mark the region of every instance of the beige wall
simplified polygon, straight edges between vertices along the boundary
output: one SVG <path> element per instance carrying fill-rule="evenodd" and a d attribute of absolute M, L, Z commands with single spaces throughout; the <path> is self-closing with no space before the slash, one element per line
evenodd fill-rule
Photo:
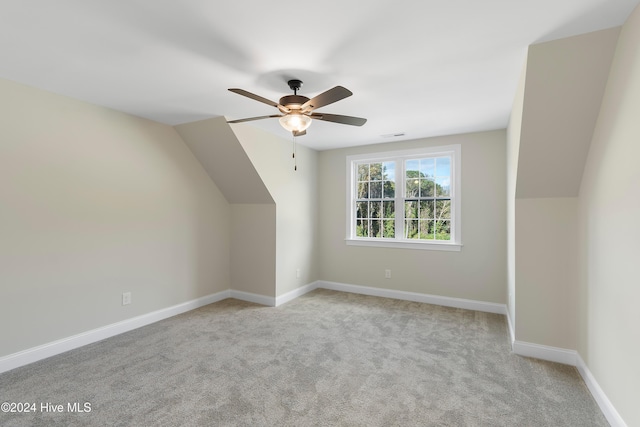
<path fill-rule="evenodd" d="M 533 46 L 527 60 L 523 102 L 517 97 L 509 126 L 508 139 L 509 213 L 509 290 L 515 293 L 515 304 L 510 313 L 515 312 L 515 338 L 519 341 L 577 350 L 596 382 L 628 425 L 640 425 L 637 397 L 640 393 L 640 335 L 637 329 L 640 317 L 636 302 L 640 297 L 639 277 L 640 205 L 640 174 L 636 159 L 640 156 L 640 48 L 640 9 L 636 9 L 622 29 L 617 28 Z M 517 187 L 516 195 L 512 187 L 515 174 Z"/>
<path fill-rule="evenodd" d="M 640 170 L 638 162 L 640 158 L 640 8 L 637 7 L 623 27 L 618 44 L 584 172 L 580 193 L 579 208 L 581 256 L 579 260 L 580 274 L 578 351 L 601 387 L 628 426 L 640 426 L 640 408 L 638 404 L 640 393 L 640 311 L 637 306 L 640 299 Z"/>
<path fill-rule="evenodd" d="M 497 303 L 506 303 L 506 216 L 505 131 L 501 130 L 385 144 L 378 144 L 345 149 L 323 151 L 319 153 L 319 234 L 321 265 L 321 278 L 328 281 Z M 464 246 L 460 252 L 454 252 L 350 246 L 345 245 L 346 227 L 346 156 L 361 153 L 444 145 L 462 144 L 462 242 Z M 384 269 L 392 269 L 392 279 L 384 279 Z"/>
<path fill-rule="evenodd" d="M 577 324 L 577 227 L 577 197 L 584 164 L 597 118 L 620 28 L 614 28 L 530 46 L 525 68 L 510 120 L 508 138 L 509 212 L 508 216 L 509 268 L 510 314 L 514 323 L 514 337 L 516 341 L 574 350 L 576 346 Z"/>
<path fill-rule="evenodd" d="M 279 296 L 319 279 L 319 262 L 317 254 L 317 215 L 318 205 L 317 188 L 318 184 L 317 167 L 317 152 L 297 144 L 297 170 L 295 170 L 292 155 L 293 144 L 290 138 L 281 138 L 257 128 L 242 124 L 232 125 L 233 130 L 257 171 L 276 204 L 276 284 L 275 295 Z M 300 269 L 300 278 L 295 272 Z"/>
<path fill-rule="evenodd" d="M 577 198 L 537 198 L 533 199 L 516 199 L 515 208 L 516 221 L 515 266 L 515 282 L 517 286 L 515 319 L 516 339 L 520 341 L 568 349 L 576 349 L 577 291 Z"/>
<path fill-rule="evenodd" d="M 275 296 L 276 284 L 276 204 L 231 204 L 231 288 L 235 290 L 273 297 Z"/>
<path fill-rule="evenodd" d="M 275 203 L 264 182 L 239 140 L 224 117 L 218 117 L 175 126 L 177 131 L 202 165 L 210 177 L 218 186 L 231 206 L 230 232 L 231 236 L 230 257 L 231 273 L 231 289 L 269 297 L 276 297 L 276 208 Z"/>
<path fill-rule="evenodd" d="M 171 127 L 9 82 L 0 80 L 0 319 L 3 329 L 0 341 L 0 356 L 9 354 L 229 288 L 229 205 L 190 151 Z M 121 293 L 131 291 L 133 304 L 121 306 Z"/>

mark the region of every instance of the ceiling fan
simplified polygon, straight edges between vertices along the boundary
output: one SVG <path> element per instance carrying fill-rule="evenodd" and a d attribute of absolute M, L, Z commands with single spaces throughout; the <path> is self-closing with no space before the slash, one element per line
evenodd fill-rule
<path fill-rule="evenodd" d="M 322 93 L 310 99 L 297 93 L 303 84 L 301 80 L 293 79 L 288 81 L 288 85 L 295 94 L 283 96 L 278 103 L 241 89 L 233 88 L 228 90 L 277 108 L 281 114 L 255 117 L 229 121 L 226 123 L 239 123 L 270 118 L 278 118 L 281 125 L 295 136 L 301 136 L 306 134 L 306 130 L 310 125 L 313 119 L 355 126 L 362 126 L 367 120 L 363 118 L 314 112 L 317 109 L 351 96 L 352 92 L 341 86 L 337 86 Z"/>

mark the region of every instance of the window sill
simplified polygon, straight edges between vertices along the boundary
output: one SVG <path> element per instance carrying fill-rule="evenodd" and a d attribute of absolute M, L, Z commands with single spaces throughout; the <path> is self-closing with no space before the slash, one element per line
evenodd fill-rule
<path fill-rule="evenodd" d="M 444 242 L 416 242 L 408 241 L 386 240 L 354 239 L 348 237 L 345 241 L 347 245 L 354 246 L 380 247 L 422 250 L 451 251 L 460 252 L 463 245 L 458 243 Z"/>

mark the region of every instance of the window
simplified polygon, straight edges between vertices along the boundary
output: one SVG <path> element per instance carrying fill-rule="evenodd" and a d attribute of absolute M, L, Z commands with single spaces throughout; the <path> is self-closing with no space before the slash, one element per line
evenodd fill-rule
<path fill-rule="evenodd" d="M 348 189 L 347 194 L 347 243 L 352 245 L 400 247 L 405 248 L 448 250 L 460 250 L 461 245 L 460 214 L 460 145 L 433 147 L 415 150 L 348 156 L 347 161 Z"/>

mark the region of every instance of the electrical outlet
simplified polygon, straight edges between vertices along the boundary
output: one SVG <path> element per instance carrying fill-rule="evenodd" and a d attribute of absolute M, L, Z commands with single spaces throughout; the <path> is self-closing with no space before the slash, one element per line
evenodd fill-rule
<path fill-rule="evenodd" d="M 385 277 L 386 279 L 390 279 L 391 277 L 391 270 L 389 269 L 385 269 Z"/>
<path fill-rule="evenodd" d="M 131 292 L 126 292 L 122 294 L 122 305 L 127 305 L 131 304 Z"/>
<path fill-rule="evenodd" d="M 299 268 L 297 269 L 296 270 L 296 278 L 300 279 L 299 278 L 301 277 L 301 273 Z"/>

